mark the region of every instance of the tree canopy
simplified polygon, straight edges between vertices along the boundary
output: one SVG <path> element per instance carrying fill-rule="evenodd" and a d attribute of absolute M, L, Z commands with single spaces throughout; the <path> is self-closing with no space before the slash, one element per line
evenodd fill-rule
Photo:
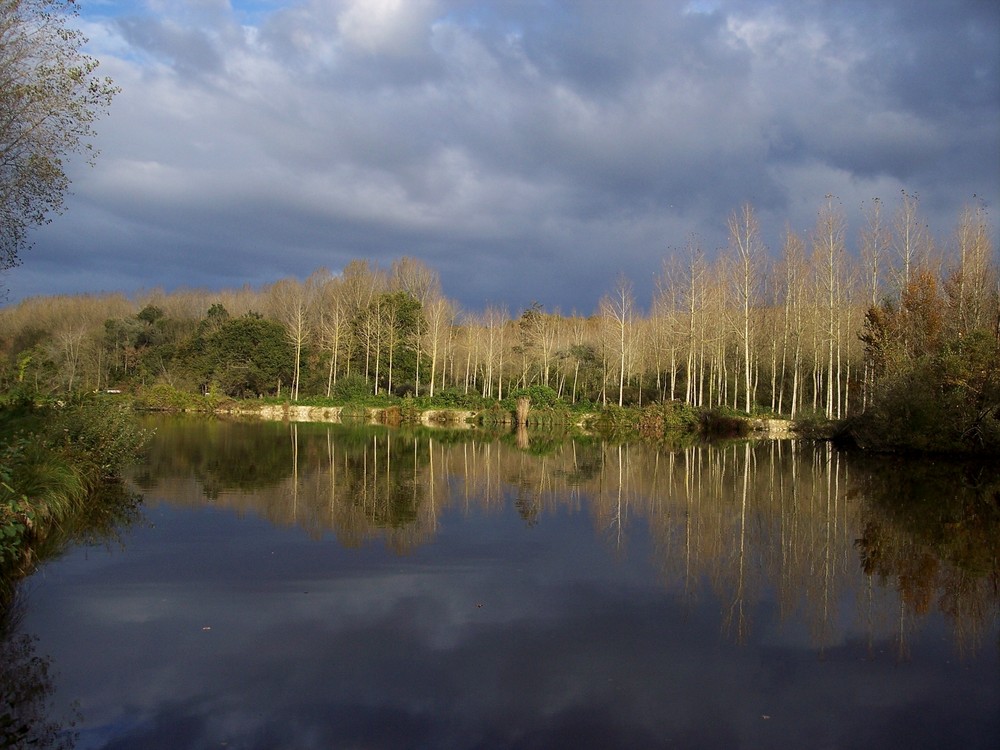
<path fill-rule="evenodd" d="M 96 76 L 98 61 L 82 52 L 86 38 L 69 24 L 77 11 L 73 0 L 0 0 L 0 271 L 18 264 L 21 250 L 26 246 L 28 229 L 47 222 L 52 214 L 61 210 L 70 182 L 62 161 L 68 154 L 86 152 L 92 154 L 93 124 L 107 108 L 118 89 L 110 78 Z"/>

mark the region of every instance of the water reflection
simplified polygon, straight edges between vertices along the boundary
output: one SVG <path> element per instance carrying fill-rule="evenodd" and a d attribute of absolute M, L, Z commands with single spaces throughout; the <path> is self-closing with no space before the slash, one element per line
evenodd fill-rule
<path fill-rule="evenodd" d="M 55 688 L 50 657 L 37 653 L 37 637 L 19 632 L 18 624 L 22 611 L 22 604 L 6 600 L 0 614 L 0 748 L 51 748 L 55 750 L 65 750 L 74 747 L 76 737 L 70 729 L 79 716 L 76 712 L 67 717 L 53 718 L 57 713 L 53 708 Z"/>
<path fill-rule="evenodd" d="M 146 523 L 131 523 L 124 552 L 107 555 L 74 546 L 29 582 L 23 633 L 4 644 L 0 671 L 45 699 L 22 709 L 53 742 L 87 748 L 328 747 L 995 747 L 1000 733 L 1000 683 L 996 679 L 998 484 L 981 468 L 857 460 L 823 446 L 785 442 L 667 448 L 593 440 L 561 441 L 537 434 L 489 436 L 480 433 L 156 418 L 157 439 L 132 480 L 144 490 Z M 70 733 L 59 728 L 76 699 L 83 715 Z M 106 527 L 130 525 L 128 513 Z"/>
<path fill-rule="evenodd" d="M 721 628 L 735 642 L 744 642 L 753 629 L 753 614 L 764 599 L 775 598 L 783 621 L 803 623 L 820 654 L 861 625 L 870 647 L 891 638 L 898 658 L 908 658 L 910 633 L 932 612 L 948 618 L 959 654 L 975 653 L 997 620 L 1000 540 L 1000 484 L 994 474 L 950 465 L 850 458 L 827 445 L 779 441 L 670 449 L 581 439 L 550 445 L 542 456 L 518 448 L 531 441 L 522 434 L 502 442 L 475 433 L 308 424 L 253 424 L 185 419 L 159 422 L 157 443 L 136 481 L 150 496 L 197 508 L 205 503 L 305 530 L 315 539 L 331 532 L 345 546 L 355 548 L 377 538 L 401 554 L 433 541 L 442 514 L 454 509 L 499 512 L 509 501 L 528 527 L 558 513 L 589 514 L 594 532 L 618 555 L 627 555 L 631 534 L 649 529 L 664 589 L 694 603 L 708 591 L 722 603 Z"/>
<path fill-rule="evenodd" d="M 27 605 L 22 589 L 23 579 L 44 563 L 56 559 L 74 545 L 92 546 L 121 544 L 122 536 L 140 520 L 140 496 L 118 483 L 110 483 L 98 487 L 90 496 L 84 510 L 74 516 L 70 522 L 53 528 L 42 538 L 35 541 L 13 568 L 8 568 L 0 578 L 0 748 L 50 748 L 54 750 L 66 750 L 75 746 L 76 734 L 72 728 L 83 718 L 75 702 L 62 710 L 56 708 L 56 678 L 51 656 L 38 650 L 38 637 L 22 629 L 22 623 Z"/>

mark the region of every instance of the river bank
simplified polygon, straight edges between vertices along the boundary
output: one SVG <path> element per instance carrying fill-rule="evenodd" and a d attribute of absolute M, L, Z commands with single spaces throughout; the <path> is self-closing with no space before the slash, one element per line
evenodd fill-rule
<path fill-rule="evenodd" d="M 340 423 L 347 421 L 375 424 L 398 425 L 405 422 L 430 427 L 440 426 L 455 429 L 470 429 L 485 422 L 492 424 L 517 424 L 517 415 L 512 412 L 506 420 L 494 410 L 483 412 L 464 409 L 385 407 L 371 407 L 358 405 L 336 406 L 321 406 L 286 404 L 256 404 L 241 402 L 214 409 L 214 413 L 258 418 L 269 421 Z M 738 418 L 745 422 L 747 437 L 767 439 L 790 439 L 796 437 L 796 428 L 793 420 L 774 418 Z M 591 432 L 602 418 L 601 412 L 566 413 L 563 422 L 568 426 Z M 527 413 L 527 424 L 538 423 L 551 424 L 555 421 L 547 411 L 543 418 L 535 420 L 530 409 Z"/>
<path fill-rule="evenodd" d="M 77 519 L 87 517 L 92 522 L 103 514 L 115 515 L 111 509 L 124 497 L 120 480 L 122 469 L 137 457 L 148 436 L 138 428 L 133 411 L 128 405 L 97 396 L 69 404 L 38 405 L 32 402 L 5 404 L 0 410 L 0 574 L 29 572 L 39 557 L 37 552 L 53 538 L 75 531 Z"/>

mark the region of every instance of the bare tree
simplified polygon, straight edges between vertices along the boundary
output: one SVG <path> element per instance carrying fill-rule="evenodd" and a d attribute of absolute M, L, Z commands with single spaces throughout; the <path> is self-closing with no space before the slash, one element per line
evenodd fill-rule
<path fill-rule="evenodd" d="M 657 279 L 651 314 L 653 327 L 653 339 L 652 344 L 655 348 L 656 383 L 662 399 L 669 392 L 669 399 L 674 401 L 678 371 L 678 353 L 683 333 L 681 316 L 683 269 L 674 261 L 665 261 L 661 275 Z M 665 353 L 669 353 L 668 375 L 661 381 L 663 366 L 662 358 Z M 665 382 L 669 380 L 669 391 Z"/>
<path fill-rule="evenodd" d="M 749 204 L 744 204 L 740 210 L 732 213 L 728 223 L 731 247 L 735 250 L 736 256 L 734 289 L 740 309 L 739 334 L 742 345 L 745 400 L 745 411 L 749 414 L 752 410 L 752 362 L 751 355 L 752 313 L 758 302 L 760 267 L 765 251 L 760 235 L 759 225 L 753 207 Z"/>
<path fill-rule="evenodd" d="M 353 334 L 356 341 L 364 345 L 365 377 L 369 376 L 372 348 L 376 341 L 377 333 L 376 321 L 372 316 L 372 303 L 376 296 L 386 288 L 386 278 L 380 270 L 372 268 L 366 260 L 353 260 L 342 270 L 341 277 L 345 313 L 353 328 Z M 350 356 L 348 357 L 347 374 L 350 374 Z"/>
<path fill-rule="evenodd" d="M 435 391 L 435 380 L 439 362 L 451 334 L 451 329 L 456 316 L 455 306 L 442 296 L 438 297 L 431 299 L 425 310 L 425 316 L 427 323 L 425 331 L 425 344 L 430 353 L 431 367 L 429 382 L 429 395 L 433 398 Z"/>
<path fill-rule="evenodd" d="M 825 411 L 827 418 L 832 418 L 840 409 L 839 399 L 835 399 L 835 386 L 840 382 L 840 372 L 835 373 L 834 368 L 836 348 L 839 342 L 839 333 L 838 302 L 841 289 L 845 248 L 844 243 L 844 216 L 839 204 L 835 205 L 833 196 L 827 196 L 827 201 L 820 212 L 814 236 L 814 250 L 817 260 L 817 268 L 819 272 L 819 284 L 824 293 L 827 359 L 826 396 Z"/>
<path fill-rule="evenodd" d="M 291 399 L 296 402 L 299 397 L 302 351 L 305 344 L 312 333 L 309 317 L 310 309 L 313 303 L 314 284 L 312 279 L 303 284 L 295 279 L 284 279 L 271 286 L 268 291 L 268 301 L 271 314 L 284 326 L 287 338 L 294 348 L 293 380 L 291 386 Z"/>
<path fill-rule="evenodd" d="M 619 274 L 614 290 L 611 295 L 603 298 L 600 305 L 601 316 L 607 323 L 613 342 L 611 350 L 615 352 L 618 362 L 618 405 L 622 407 L 624 400 L 624 389 L 628 361 L 631 355 L 633 336 L 632 324 L 635 313 L 635 306 L 631 283 L 623 274 Z"/>
<path fill-rule="evenodd" d="M 802 350 L 804 331 L 803 311 L 807 271 L 803 240 L 790 228 L 786 230 L 782 259 L 783 279 L 783 316 L 784 320 L 783 353 L 790 346 L 794 347 L 791 354 L 792 380 L 790 399 L 790 417 L 795 418 L 800 398 L 800 377 L 802 362 Z M 785 354 L 782 356 L 782 382 L 778 405 L 779 412 L 783 412 L 784 378 L 784 368 Z"/>
<path fill-rule="evenodd" d="M 492 394 L 495 382 L 497 390 L 497 399 L 503 399 L 503 370 L 505 358 L 506 336 L 506 330 L 509 317 L 506 307 L 489 306 L 486 310 L 483 317 L 482 333 L 484 374 L 482 386 L 482 395 L 486 397 Z"/>
<path fill-rule="evenodd" d="M 904 189 L 901 193 L 901 202 L 895 216 L 893 246 L 897 258 L 896 281 L 897 292 L 901 293 L 909 286 L 914 270 L 929 259 L 931 249 L 929 233 L 919 214 L 919 200 L 917 194 L 909 194 Z"/>
<path fill-rule="evenodd" d="M 690 405 L 701 405 L 699 384 L 704 376 L 699 363 L 699 351 L 703 351 L 704 341 L 704 331 L 703 314 L 705 302 L 705 276 L 707 272 L 702 251 L 693 242 L 690 246 L 683 281 L 682 299 L 687 320 L 687 338 L 686 386 L 685 401 Z"/>
<path fill-rule="evenodd" d="M 320 346 L 328 355 L 326 395 L 329 399 L 338 374 L 341 353 L 349 339 L 351 330 L 348 324 L 347 304 L 343 279 L 328 274 L 317 283 L 317 323 Z"/>
<path fill-rule="evenodd" d="M 955 231 L 955 264 L 945 284 L 953 326 L 959 334 L 964 335 L 971 331 L 988 325 L 990 315 L 991 297 L 995 302 L 996 273 L 991 261 L 994 253 L 985 210 L 982 205 L 964 208 Z"/>
<path fill-rule="evenodd" d="M 882 202 L 877 196 L 871 202 L 868 208 L 863 210 L 867 222 L 861 232 L 861 254 L 865 270 L 865 284 L 866 298 L 869 305 L 874 306 L 878 305 L 887 260 L 885 256 L 890 248 L 891 236 L 882 216 Z"/>

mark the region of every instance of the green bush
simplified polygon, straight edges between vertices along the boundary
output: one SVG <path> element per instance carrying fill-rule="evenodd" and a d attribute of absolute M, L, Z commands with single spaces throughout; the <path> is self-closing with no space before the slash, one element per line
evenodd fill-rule
<path fill-rule="evenodd" d="M 481 410 L 477 416 L 477 421 L 484 426 L 496 426 L 513 422 L 513 413 L 511 409 L 507 408 L 500 402 L 494 401 L 488 408 Z"/>
<path fill-rule="evenodd" d="M 472 391 L 466 393 L 462 389 L 455 387 L 451 387 L 437 392 L 431 402 L 431 404 L 439 408 L 448 408 L 466 410 L 477 410 L 483 408 L 488 404 L 488 400 L 483 398 L 478 392 Z"/>
<path fill-rule="evenodd" d="M 60 525 L 83 508 L 86 499 L 103 484 L 115 479 L 123 468 L 135 458 L 146 438 L 146 434 L 138 428 L 128 404 L 101 397 L 91 397 L 64 407 L 42 407 L 30 409 L 6 410 L 0 415 L 0 543 L 0 559 L 5 565 L 19 558 L 27 541 L 44 537 L 53 526 Z"/>
<path fill-rule="evenodd" d="M 679 433 L 689 433 L 697 431 L 699 423 L 699 414 L 698 410 L 682 402 L 669 401 L 644 407 L 638 415 L 638 432 L 642 437 L 650 439 L 659 439 L 668 435 L 675 435 Z"/>
<path fill-rule="evenodd" d="M 701 412 L 699 422 L 699 430 L 705 437 L 715 439 L 723 439 L 745 437 L 750 434 L 750 424 L 746 417 L 726 407 L 715 407 L 715 408 Z"/>
<path fill-rule="evenodd" d="M 554 389 L 543 385 L 533 385 L 526 388 L 517 389 L 509 393 L 503 403 L 513 409 L 518 399 L 525 397 L 529 398 L 532 409 L 547 407 L 553 407 L 562 403 Z"/>
<path fill-rule="evenodd" d="M 99 397 L 86 399 L 77 405 L 57 410 L 54 425 L 58 439 L 77 465 L 84 466 L 94 474 L 95 479 L 107 479 L 118 475 L 122 468 L 134 460 L 149 436 L 136 423 L 133 410 L 128 404 Z"/>
<path fill-rule="evenodd" d="M 792 429 L 797 436 L 805 439 L 822 440 L 830 437 L 831 433 L 835 435 L 839 433 L 839 429 L 831 425 L 831 421 L 821 411 L 810 411 L 799 414 L 793 422 Z"/>
<path fill-rule="evenodd" d="M 615 405 L 609 405 L 600 409 L 590 421 L 588 426 L 599 434 L 608 438 L 626 437 L 634 432 L 639 422 L 640 410 L 629 407 L 619 407 Z"/>
<path fill-rule="evenodd" d="M 137 391 L 135 398 L 136 406 L 140 409 L 174 411 L 206 411 L 211 409 L 211 400 L 203 396 L 178 389 L 166 383 L 157 383 Z"/>
<path fill-rule="evenodd" d="M 946 343 L 937 351 L 908 363 L 907 367 L 885 377 L 879 384 L 866 411 L 849 423 L 848 430 L 858 444 L 872 450 L 1000 455 L 1000 359 L 1000 343 L 986 331 L 973 331 L 967 335 Z"/>
<path fill-rule="evenodd" d="M 331 396 L 334 400 L 345 403 L 362 402 L 367 401 L 372 395 L 373 387 L 365 377 L 361 375 L 354 374 L 340 378 L 333 386 L 331 390 Z"/>

